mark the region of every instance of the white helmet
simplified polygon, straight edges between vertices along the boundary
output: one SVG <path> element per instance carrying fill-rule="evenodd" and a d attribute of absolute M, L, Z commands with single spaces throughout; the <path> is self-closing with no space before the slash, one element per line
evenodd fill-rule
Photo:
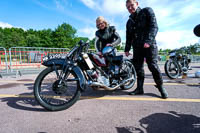
<path fill-rule="evenodd" d="M 195 72 L 195 76 L 196 78 L 200 78 L 200 70 L 199 70 Z"/>

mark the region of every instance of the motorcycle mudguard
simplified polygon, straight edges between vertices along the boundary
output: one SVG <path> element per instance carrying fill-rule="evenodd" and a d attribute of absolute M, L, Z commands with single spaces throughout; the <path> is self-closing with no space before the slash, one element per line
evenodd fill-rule
<path fill-rule="evenodd" d="M 53 66 L 54 64 L 57 65 L 66 65 L 66 63 L 65 59 L 50 59 L 48 60 L 43 62 L 42 65 L 49 67 L 49 66 Z"/>
<path fill-rule="evenodd" d="M 81 68 L 77 66 L 73 66 L 72 70 L 75 72 L 79 80 L 79 83 L 81 91 L 84 91 L 86 87 L 86 80 L 84 75 L 81 69 L 79 69 Z M 49 60 L 48 60 L 42 63 L 42 65 L 49 67 L 50 66 L 57 65 L 55 66 L 60 65 L 65 65 L 66 66 L 67 65 L 65 59 L 51 59 Z"/>
<path fill-rule="evenodd" d="M 79 68 L 81 67 L 75 66 L 71 69 L 76 73 L 76 74 L 79 80 L 79 83 L 81 91 L 84 91 L 86 88 L 86 80 L 84 75 L 81 69 Z"/>

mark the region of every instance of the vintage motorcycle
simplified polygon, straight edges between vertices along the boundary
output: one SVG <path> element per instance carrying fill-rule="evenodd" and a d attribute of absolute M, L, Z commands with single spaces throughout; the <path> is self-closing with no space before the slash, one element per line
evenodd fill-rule
<path fill-rule="evenodd" d="M 171 79 L 175 79 L 182 75 L 182 74 L 186 74 L 189 72 L 187 71 L 191 69 L 189 65 L 191 61 L 191 59 L 189 59 L 187 55 L 184 55 L 177 52 L 177 50 L 172 50 L 174 51 L 169 52 L 169 59 L 165 62 L 164 69 L 167 76 Z"/>
<path fill-rule="evenodd" d="M 124 90 L 132 88 L 134 86 L 136 79 L 136 74 L 135 69 L 133 65 L 130 60 L 123 58 L 123 55 L 116 56 L 115 48 L 109 46 L 104 48 L 102 52 L 102 56 L 88 51 L 89 43 L 81 41 L 77 44 L 79 45 L 74 46 L 68 54 L 64 57 L 60 55 L 50 55 L 43 58 L 43 65 L 48 67 L 42 71 L 38 76 L 35 81 L 34 86 L 34 96 L 41 106 L 48 110 L 55 111 L 63 110 L 68 108 L 72 106 L 79 98 L 82 92 L 89 86 L 95 89 L 102 88 L 106 90 L 114 90 L 118 88 L 124 89 Z"/>

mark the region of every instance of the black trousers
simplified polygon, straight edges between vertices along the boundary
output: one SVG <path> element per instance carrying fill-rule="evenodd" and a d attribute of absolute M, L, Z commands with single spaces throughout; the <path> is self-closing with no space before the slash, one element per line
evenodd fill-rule
<path fill-rule="evenodd" d="M 150 71 L 151 71 L 155 82 L 157 86 L 161 86 L 163 85 L 163 81 L 161 72 L 157 64 L 158 60 L 158 50 L 157 45 L 153 44 L 155 45 L 152 45 L 148 48 L 134 48 L 133 51 L 133 63 L 135 67 L 137 75 L 137 80 L 144 80 L 145 76 L 144 67 L 144 57 L 146 60 L 146 62 Z"/>

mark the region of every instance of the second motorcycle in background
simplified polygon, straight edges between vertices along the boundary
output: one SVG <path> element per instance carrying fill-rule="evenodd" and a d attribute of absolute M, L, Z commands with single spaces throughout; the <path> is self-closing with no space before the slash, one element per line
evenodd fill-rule
<path fill-rule="evenodd" d="M 184 55 L 180 53 L 176 50 L 172 50 L 174 51 L 169 52 L 169 59 L 165 62 L 164 69 L 167 76 L 171 79 L 176 79 L 180 76 L 183 76 L 184 79 L 188 72 L 188 70 L 190 70 L 191 69 L 189 65 L 191 61 L 192 60 L 188 58 L 188 54 L 189 54 L 191 53 L 187 53 L 187 55 Z"/>

